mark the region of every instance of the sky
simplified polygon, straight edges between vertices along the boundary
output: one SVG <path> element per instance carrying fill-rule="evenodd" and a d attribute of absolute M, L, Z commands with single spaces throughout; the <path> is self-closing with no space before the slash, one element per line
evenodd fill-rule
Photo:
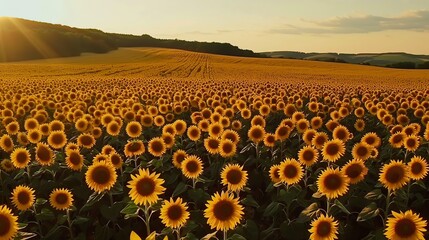
<path fill-rule="evenodd" d="M 419 54 L 429 54 L 429 0 L 263 0 L 218 0 L 214 1 L 202 0 L 45 0 L 0 0 L 0 16 L 16 17 L 83 28 L 96 28 L 106 32 L 125 33 L 140 35 L 147 34 L 157 38 L 174 38 L 187 40 L 227 42 L 245 49 L 250 49 L 256 52 L 288 50 L 292 51 L 315 52 L 367 53 L 374 52 L 405 52 Z"/>

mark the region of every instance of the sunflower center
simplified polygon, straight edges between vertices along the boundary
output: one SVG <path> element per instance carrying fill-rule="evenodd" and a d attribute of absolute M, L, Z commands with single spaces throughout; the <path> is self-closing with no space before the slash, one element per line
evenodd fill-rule
<path fill-rule="evenodd" d="M 284 171 L 283 172 L 287 179 L 288 178 L 292 178 L 296 177 L 297 173 L 298 173 L 298 169 L 293 165 L 287 165 L 284 169 Z"/>
<path fill-rule="evenodd" d="M 369 153 L 368 149 L 364 146 L 359 146 L 356 151 L 356 152 L 359 157 L 363 157 L 367 155 Z"/>
<path fill-rule="evenodd" d="M 324 180 L 324 186 L 330 190 L 336 190 L 340 188 L 343 182 L 342 177 L 336 174 L 331 174 L 327 176 L 326 177 Z"/>
<path fill-rule="evenodd" d="M 402 135 L 398 134 L 399 135 L 395 135 L 392 139 L 392 142 L 396 144 L 400 143 L 402 140 Z"/>
<path fill-rule="evenodd" d="M 347 134 L 346 131 L 342 130 L 336 132 L 336 137 L 340 139 L 344 139 L 347 138 Z"/>
<path fill-rule="evenodd" d="M 278 135 L 281 136 L 286 136 L 288 133 L 288 128 L 286 127 L 280 127 L 278 130 Z"/>
<path fill-rule="evenodd" d="M 326 237 L 330 235 L 331 231 L 331 225 L 330 223 L 326 221 L 323 221 L 319 223 L 317 227 L 317 235 L 322 237 Z"/>
<path fill-rule="evenodd" d="M 82 136 L 80 139 L 81 142 L 83 144 L 81 145 L 88 146 L 92 145 L 93 141 L 93 139 L 89 136 Z"/>
<path fill-rule="evenodd" d="M 108 183 L 111 177 L 111 174 L 108 168 L 104 166 L 99 166 L 95 168 L 94 169 L 92 175 L 92 180 L 98 184 L 104 184 Z"/>
<path fill-rule="evenodd" d="M 348 177 L 352 179 L 356 178 L 357 177 L 361 174 L 363 169 L 362 168 L 359 164 L 353 164 L 348 167 L 347 168 L 345 172 Z"/>
<path fill-rule="evenodd" d="M 67 195 L 63 193 L 60 193 L 56 195 L 55 199 L 56 203 L 60 204 L 58 205 L 63 205 L 67 203 L 68 201 L 68 197 Z"/>
<path fill-rule="evenodd" d="M 315 142 L 316 144 L 320 146 L 324 144 L 325 142 L 325 138 L 321 137 L 316 137 Z"/>
<path fill-rule="evenodd" d="M 5 147 L 6 145 L 6 148 L 12 147 L 13 143 L 11 140 L 12 139 L 7 138 L 3 140 L 5 141 L 3 143 Z"/>
<path fill-rule="evenodd" d="M 242 175 L 241 171 L 236 169 L 229 170 L 226 176 L 227 179 L 230 184 L 236 184 L 240 183 L 242 179 Z"/>
<path fill-rule="evenodd" d="M 81 161 L 80 157 L 78 153 L 72 152 L 71 154 L 70 152 L 69 158 L 70 162 L 74 165 L 79 165 Z"/>
<path fill-rule="evenodd" d="M 136 124 L 131 124 L 129 127 L 129 132 L 133 134 L 137 134 L 140 130 L 139 126 Z"/>
<path fill-rule="evenodd" d="M 386 180 L 391 183 L 395 183 L 401 181 L 402 178 L 404 177 L 405 173 L 403 168 L 399 166 L 392 166 L 387 170 L 385 176 L 386 174 Z"/>
<path fill-rule="evenodd" d="M 214 126 L 211 130 L 212 134 L 216 135 L 220 133 L 221 129 L 219 126 Z"/>
<path fill-rule="evenodd" d="M 0 236 L 3 236 L 7 234 L 11 229 L 11 223 L 8 217 L 3 214 L 0 214 Z"/>
<path fill-rule="evenodd" d="M 18 152 L 17 156 L 16 157 L 17 162 L 20 163 L 24 163 L 28 160 L 28 156 L 27 156 L 26 152 Z"/>
<path fill-rule="evenodd" d="M 366 138 L 365 142 L 369 144 L 369 145 L 373 145 L 375 142 L 375 138 L 371 137 L 367 137 L 369 138 Z"/>
<path fill-rule="evenodd" d="M 263 136 L 263 132 L 258 128 L 256 128 L 251 131 L 251 136 L 255 139 L 259 139 Z"/>
<path fill-rule="evenodd" d="M 411 172 L 414 174 L 418 174 L 422 172 L 423 168 L 422 164 L 417 162 L 414 162 L 411 166 Z"/>
<path fill-rule="evenodd" d="M 47 162 L 50 161 L 51 157 L 50 150 L 43 146 L 37 149 L 37 154 L 36 152 L 38 159 L 39 157 L 39 160 L 43 162 Z"/>
<path fill-rule="evenodd" d="M 407 147 L 412 148 L 416 146 L 417 144 L 416 140 L 412 138 L 408 138 L 406 142 L 406 146 L 409 146 Z"/>
<path fill-rule="evenodd" d="M 407 238 L 412 236 L 416 231 L 416 227 L 415 223 L 412 220 L 405 218 L 400 220 L 395 224 L 395 232 L 399 237 L 403 238 Z"/>
<path fill-rule="evenodd" d="M 54 134 L 51 139 L 52 143 L 56 144 L 57 145 L 61 145 L 65 140 L 61 134 Z"/>
<path fill-rule="evenodd" d="M 158 141 L 154 141 L 151 145 L 152 149 L 155 153 L 162 152 L 163 150 L 163 146 L 162 142 Z"/>
<path fill-rule="evenodd" d="M 336 155 L 339 151 L 340 150 L 338 145 L 336 144 L 329 144 L 326 149 L 326 151 L 327 155 L 331 156 Z"/>
<path fill-rule="evenodd" d="M 226 221 L 230 219 L 233 215 L 234 211 L 234 207 L 230 201 L 226 200 L 222 200 L 220 201 L 214 205 L 213 211 L 214 215 L 218 220 L 222 221 Z"/>
<path fill-rule="evenodd" d="M 168 208 L 167 215 L 170 220 L 177 220 L 181 218 L 183 213 L 182 210 L 182 208 L 178 205 L 173 205 Z"/>
<path fill-rule="evenodd" d="M 136 142 L 132 142 L 132 143 L 128 145 L 128 150 L 131 152 L 137 152 L 140 148 L 140 144 Z"/>
<path fill-rule="evenodd" d="M 309 150 L 305 151 L 304 151 L 303 155 L 301 156 L 303 156 L 303 160 L 306 161 L 312 161 L 314 158 L 314 152 Z"/>
<path fill-rule="evenodd" d="M 209 147 L 213 149 L 217 149 L 219 145 L 219 142 L 218 141 L 214 139 L 210 139 L 208 143 Z"/>
<path fill-rule="evenodd" d="M 148 196 L 152 194 L 155 190 L 155 183 L 152 179 L 145 177 L 138 181 L 136 185 L 136 189 L 140 196 Z"/>
<path fill-rule="evenodd" d="M 222 145 L 222 148 L 223 152 L 228 153 L 232 152 L 233 148 L 232 144 L 228 143 L 226 143 Z"/>
<path fill-rule="evenodd" d="M 197 172 L 199 168 L 199 166 L 197 162 L 195 161 L 190 161 L 186 164 L 186 168 L 188 172 L 193 173 Z"/>
<path fill-rule="evenodd" d="M 190 134 L 190 136 L 194 138 L 198 137 L 199 133 L 199 130 L 197 129 L 191 129 Z"/>
<path fill-rule="evenodd" d="M 30 201 L 30 197 L 28 193 L 26 192 L 23 191 L 19 192 L 17 196 L 18 202 L 22 204 L 26 204 Z"/>
<path fill-rule="evenodd" d="M 120 162 L 120 157 L 117 155 L 113 155 L 111 156 L 110 157 L 110 161 L 111 161 L 113 165 L 118 165 Z"/>

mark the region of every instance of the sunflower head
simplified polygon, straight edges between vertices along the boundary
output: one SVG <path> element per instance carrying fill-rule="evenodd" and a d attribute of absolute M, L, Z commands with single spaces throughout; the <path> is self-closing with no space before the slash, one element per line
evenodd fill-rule
<path fill-rule="evenodd" d="M 426 230 L 427 225 L 427 221 L 422 219 L 418 214 L 412 212 L 412 210 L 409 210 L 404 213 L 402 212 L 397 213 L 393 211 L 392 214 L 394 216 L 387 219 L 386 228 L 384 235 L 389 239 L 412 239 L 421 240 L 425 239 L 423 235 Z"/>
<path fill-rule="evenodd" d="M 128 183 L 127 187 L 130 188 L 129 194 L 130 198 L 134 201 L 135 204 L 140 205 L 145 205 L 147 206 L 157 202 L 159 198 L 159 195 L 164 193 L 166 189 L 161 185 L 164 183 L 164 179 L 159 178 L 160 174 L 150 173 L 148 169 L 139 169 L 139 174 L 131 175 L 131 179 Z"/>
<path fill-rule="evenodd" d="M 281 181 L 280 176 L 279 169 L 280 171 L 280 166 L 279 164 L 275 164 L 270 167 L 269 174 L 270 178 L 273 183 L 277 183 Z"/>
<path fill-rule="evenodd" d="M 351 160 L 345 165 L 341 168 L 342 173 L 349 179 L 350 184 L 355 184 L 363 180 L 367 173 L 368 173 L 368 169 L 365 165 L 362 159 L 354 159 L 352 160 Z"/>
<path fill-rule="evenodd" d="M 309 239 L 320 240 L 324 239 L 329 240 L 338 239 L 338 222 L 332 217 L 328 215 L 326 216 L 322 214 L 321 216 L 320 216 L 316 219 L 312 221 L 310 230 L 309 231 L 311 234 Z"/>
<path fill-rule="evenodd" d="M 401 161 L 392 160 L 390 163 L 384 165 L 380 171 L 379 180 L 385 187 L 391 190 L 395 190 L 400 188 L 409 182 L 409 169 L 407 165 Z"/>
<path fill-rule="evenodd" d="M 409 170 L 409 175 L 411 179 L 416 180 L 421 180 L 425 178 L 428 172 L 428 165 L 427 161 L 423 158 L 419 156 L 414 156 L 408 164 Z"/>
<path fill-rule="evenodd" d="M 14 238 L 18 231 L 18 219 L 6 205 L 0 205 L 0 239 L 14 239 Z"/>
<path fill-rule="evenodd" d="M 187 204 L 183 202 L 183 200 L 179 197 L 174 201 L 171 197 L 169 201 L 168 200 L 164 200 L 164 202 L 160 210 L 160 218 L 163 224 L 167 227 L 174 228 L 172 229 L 177 229 L 183 227 L 186 223 L 189 218 L 190 214 L 187 210 L 188 209 Z"/>
<path fill-rule="evenodd" d="M 280 180 L 285 183 L 289 185 L 292 185 L 297 183 L 302 179 L 303 175 L 303 171 L 302 167 L 298 161 L 294 159 L 286 159 L 280 164 L 279 168 L 279 172 Z"/>
<path fill-rule="evenodd" d="M 318 160 L 319 156 L 319 152 L 314 147 L 310 146 L 304 146 L 298 153 L 298 160 L 307 167 L 309 167 L 316 163 Z"/>
<path fill-rule="evenodd" d="M 156 157 L 161 157 L 166 151 L 166 145 L 164 141 L 161 137 L 155 137 L 150 140 L 148 144 L 148 149 L 149 153 Z"/>
<path fill-rule="evenodd" d="M 203 164 L 200 158 L 194 155 L 190 155 L 186 157 L 181 164 L 181 168 L 183 175 L 187 177 L 187 178 L 194 179 L 198 178 L 202 173 L 203 171 Z"/>
<path fill-rule="evenodd" d="M 67 143 L 67 137 L 64 131 L 56 130 L 58 131 L 52 131 L 48 137 L 47 141 L 50 146 L 55 149 L 60 149 L 64 147 Z"/>
<path fill-rule="evenodd" d="M 236 146 L 232 141 L 228 139 L 223 139 L 225 140 L 221 140 L 219 146 L 218 151 L 219 149 L 219 153 L 222 157 L 227 158 L 233 157 L 236 153 Z"/>
<path fill-rule="evenodd" d="M 83 156 L 81 155 L 78 149 L 74 149 L 76 150 L 69 150 L 67 156 L 65 160 L 68 167 L 69 168 L 75 171 L 79 171 L 81 170 L 83 166 L 84 160 Z"/>
<path fill-rule="evenodd" d="M 248 138 L 254 142 L 254 143 L 258 143 L 264 139 L 265 134 L 265 130 L 262 126 L 258 125 L 252 125 L 248 132 Z"/>
<path fill-rule="evenodd" d="M 54 156 L 54 154 L 49 145 L 42 143 L 37 143 L 36 152 L 35 151 L 36 159 L 36 160 L 40 165 L 45 166 L 49 166 L 53 164 L 55 159 Z"/>
<path fill-rule="evenodd" d="M 342 157 L 345 153 L 345 146 L 344 142 L 339 139 L 335 139 L 328 141 L 323 145 L 322 152 L 323 158 L 328 161 L 335 162 Z"/>
<path fill-rule="evenodd" d="M 58 210 L 66 210 L 72 206 L 74 199 L 72 193 L 67 189 L 61 188 L 59 189 L 55 189 L 51 192 L 49 200 L 52 207 Z"/>
<path fill-rule="evenodd" d="M 137 140 L 135 141 L 131 141 L 127 143 L 124 147 L 124 153 L 126 157 L 131 157 L 138 156 L 144 153 L 145 151 L 145 147 L 142 141 L 141 140 Z"/>
<path fill-rule="evenodd" d="M 214 229 L 224 231 L 230 230 L 235 228 L 238 223 L 240 222 L 243 215 L 244 214 L 242 205 L 239 203 L 239 199 L 234 197 L 228 193 L 222 192 L 221 194 L 215 193 L 211 200 L 208 201 L 206 205 L 207 208 L 204 211 L 204 216 L 208 219 L 207 222 L 213 230 Z"/>
<path fill-rule="evenodd" d="M 240 165 L 236 164 L 227 164 L 223 169 L 221 173 L 222 184 L 227 187 L 229 191 L 240 191 L 243 189 L 247 182 L 247 171 L 244 171 Z"/>
<path fill-rule="evenodd" d="M 31 159 L 30 153 L 27 149 L 23 148 L 16 148 L 11 154 L 11 160 L 14 167 L 17 168 L 23 169 L 24 168 L 28 165 Z"/>
<path fill-rule="evenodd" d="M 186 157 L 188 156 L 186 152 L 186 151 L 180 149 L 176 151 L 173 155 L 172 162 L 173 160 L 173 165 L 177 168 L 181 169 L 181 164 Z"/>
<path fill-rule="evenodd" d="M 349 185 L 349 183 L 348 178 L 338 169 L 328 168 L 324 170 L 323 170 L 321 174 L 319 176 L 317 180 L 318 191 L 325 195 L 329 199 L 334 199 L 347 193 Z"/>
<path fill-rule="evenodd" d="M 35 191 L 31 188 L 27 186 L 19 185 L 21 186 L 18 186 L 13 190 L 11 199 L 14 206 L 19 210 L 23 211 L 27 210 L 32 207 L 35 201 L 35 194 L 34 196 Z"/>
<path fill-rule="evenodd" d="M 99 193 L 110 190 L 116 182 L 117 176 L 115 169 L 111 163 L 106 161 L 99 161 L 94 163 L 90 166 L 89 166 L 87 171 L 85 175 L 85 179 L 87 184 L 89 188 Z"/>

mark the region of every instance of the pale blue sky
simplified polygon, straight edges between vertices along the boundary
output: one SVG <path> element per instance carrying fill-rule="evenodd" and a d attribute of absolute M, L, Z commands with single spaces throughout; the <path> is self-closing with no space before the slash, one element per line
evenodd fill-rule
<path fill-rule="evenodd" d="M 279 0 L 219 0 L 215 1 L 199 0 L 156 0 L 150 1 L 140 0 L 0 0 L 0 16 L 17 17 L 84 28 L 96 28 L 108 32 L 139 34 L 146 33 L 159 38 L 175 38 L 191 40 L 229 42 L 240 47 L 260 51 L 283 50 L 353 52 L 375 52 L 400 51 L 429 54 L 429 0 Z"/>

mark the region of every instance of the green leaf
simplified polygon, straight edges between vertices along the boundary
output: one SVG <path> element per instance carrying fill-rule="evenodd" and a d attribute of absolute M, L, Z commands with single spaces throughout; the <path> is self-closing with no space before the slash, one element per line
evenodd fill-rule
<path fill-rule="evenodd" d="M 36 233 L 24 232 L 19 231 L 17 237 L 16 235 L 16 239 L 24 240 L 31 239 L 35 238 L 37 235 Z"/>
<path fill-rule="evenodd" d="M 101 215 L 107 219 L 110 220 L 116 220 L 119 216 L 123 207 L 124 203 L 120 202 L 115 202 L 112 206 L 102 205 L 100 209 Z"/>
<path fill-rule="evenodd" d="M 317 202 L 315 202 L 311 204 L 301 212 L 297 220 L 298 222 L 302 223 L 310 221 L 316 214 L 319 209 Z"/>
<path fill-rule="evenodd" d="M 35 202 L 36 207 L 37 206 L 45 204 L 47 201 L 46 199 L 42 198 L 37 198 Z"/>
<path fill-rule="evenodd" d="M 233 235 L 227 239 L 234 240 L 245 240 L 247 239 L 242 236 L 238 234 L 235 234 Z"/>
<path fill-rule="evenodd" d="M 241 200 L 242 204 L 246 206 L 249 206 L 257 208 L 261 207 L 259 205 L 253 197 L 253 196 L 249 194 L 245 198 Z"/>
<path fill-rule="evenodd" d="M 380 189 L 375 189 L 371 191 L 365 195 L 365 199 L 367 199 L 373 201 L 380 199 L 383 195 Z"/>
<path fill-rule="evenodd" d="M 22 169 L 15 175 L 14 180 L 17 180 L 21 178 L 26 172 Z"/>
<path fill-rule="evenodd" d="M 123 188 L 122 184 L 118 181 L 117 181 L 110 191 L 111 194 L 114 195 L 119 195 L 123 194 Z"/>
<path fill-rule="evenodd" d="M 324 196 L 324 194 L 320 192 L 316 192 L 311 196 L 314 198 L 318 199 Z"/>
<path fill-rule="evenodd" d="M 248 151 L 253 147 L 253 143 L 251 142 L 244 147 L 242 149 L 240 152 L 240 154 L 244 153 Z"/>
<path fill-rule="evenodd" d="M 105 193 L 100 193 L 94 192 L 94 193 L 90 195 L 86 203 L 82 208 L 81 211 L 86 210 L 86 209 L 91 207 L 92 206 L 97 202 L 99 201 L 104 197 Z"/>
<path fill-rule="evenodd" d="M 67 215 L 59 215 L 57 219 L 57 225 L 61 225 L 65 223 L 67 220 Z"/>
<path fill-rule="evenodd" d="M 264 216 L 266 217 L 275 215 L 275 212 L 276 214 L 280 206 L 280 203 L 276 202 L 273 202 L 269 204 L 266 208 L 263 215 Z"/>
<path fill-rule="evenodd" d="M 179 182 L 179 184 L 178 184 L 173 192 L 172 197 L 174 197 L 178 196 L 183 193 L 187 190 L 187 185 L 183 182 Z"/>
<path fill-rule="evenodd" d="M 138 212 L 139 208 L 134 202 L 129 202 L 128 205 L 123 208 L 120 212 L 123 214 L 136 214 Z"/>
<path fill-rule="evenodd" d="M 351 214 L 345 206 L 337 199 L 334 201 L 334 205 L 341 209 L 344 213 L 349 214 Z"/>
<path fill-rule="evenodd" d="M 359 214 L 357 218 L 357 221 L 360 222 L 366 221 L 377 216 L 380 212 L 380 211 L 378 208 L 376 203 L 375 202 L 371 202 L 370 204 L 363 209 L 362 210 Z"/>
<path fill-rule="evenodd" d="M 43 208 L 40 213 L 37 214 L 36 217 L 39 221 L 47 221 L 54 220 L 55 218 L 54 214 L 53 213 L 50 209 L 47 208 Z"/>
<path fill-rule="evenodd" d="M 414 181 L 413 186 L 414 184 L 419 186 L 424 189 L 427 190 L 427 188 L 424 182 L 420 180 L 415 182 Z"/>
<path fill-rule="evenodd" d="M 79 217 L 75 218 L 72 222 L 72 226 L 74 224 L 78 225 L 88 222 L 89 220 L 90 219 L 86 218 L 78 216 Z"/>

